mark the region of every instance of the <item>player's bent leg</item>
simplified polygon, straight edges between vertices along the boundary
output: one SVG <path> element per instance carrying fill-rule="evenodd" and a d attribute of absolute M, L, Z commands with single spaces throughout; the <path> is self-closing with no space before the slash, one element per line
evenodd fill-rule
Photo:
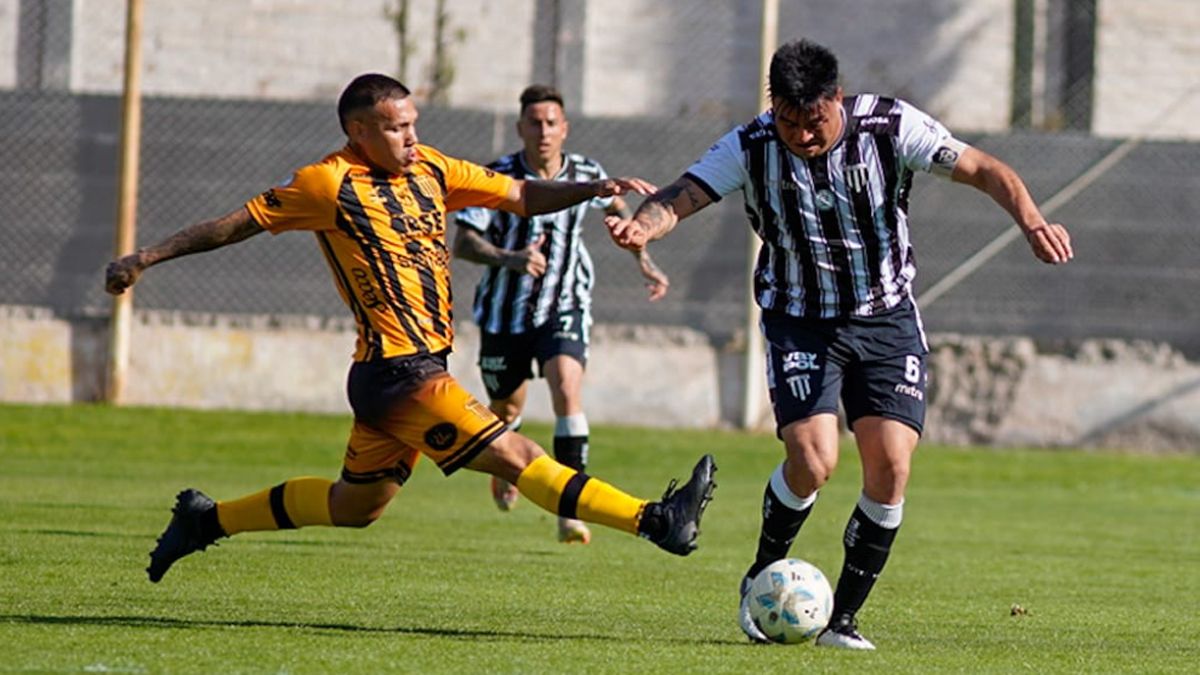
<path fill-rule="evenodd" d="M 844 539 L 844 562 L 834 595 L 834 612 L 829 625 L 818 637 L 815 644 L 850 649 L 875 649 L 858 631 L 856 617 L 883 570 L 903 517 L 904 494 L 911 465 L 911 458 L 918 441 L 918 433 L 904 422 L 877 416 L 867 416 L 856 420 L 853 425 L 863 465 L 864 490 L 847 524 Z"/>
<path fill-rule="evenodd" d="M 768 640 L 750 616 L 748 591 L 755 576 L 769 564 L 788 555 L 793 542 L 815 503 L 819 488 L 826 482 L 836 466 L 838 455 L 838 431 L 836 415 L 821 413 L 786 424 L 779 434 L 784 441 L 787 456 L 772 474 L 764 491 L 760 536 L 754 561 L 743 576 L 739 589 L 738 625 L 751 641 L 764 642 Z"/>
<path fill-rule="evenodd" d="M 510 431 L 519 431 L 522 423 L 521 415 L 526 400 L 527 390 L 526 382 L 522 382 L 509 396 L 502 398 L 494 398 L 489 401 L 489 407 L 507 426 Z M 514 484 L 496 476 L 492 476 L 490 480 L 490 491 L 494 502 L 499 510 L 507 512 L 515 508 L 519 497 L 519 490 Z"/>
<path fill-rule="evenodd" d="M 150 554 L 151 562 L 147 569 L 151 582 L 158 582 L 176 561 L 189 554 L 204 550 L 220 538 L 244 532 L 289 529 L 314 525 L 332 525 L 330 502 L 331 480 L 314 477 L 302 477 L 292 479 L 268 489 L 231 501 L 215 502 L 205 494 L 195 489 L 184 490 L 177 496 L 172 518 Z"/>
<path fill-rule="evenodd" d="M 588 459 L 589 427 L 582 406 L 582 385 L 584 373 L 584 364 L 572 355 L 559 354 L 546 361 L 542 368 L 549 386 L 552 406 L 556 417 L 553 441 L 553 454 L 557 461 L 580 472 L 586 471 Z M 565 543 L 590 543 L 591 533 L 581 520 L 560 517 L 558 521 L 558 540 Z"/>
<path fill-rule="evenodd" d="M 558 515 L 603 525 L 647 538 L 665 550 L 684 556 L 696 548 L 700 520 L 715 488 L 713 477 L 716 467 L 711 455 L 705 455 L 696 466 L 689 482 L 677 490 L 673 480 L 660 501 L 652 502 L 634 497 L 605 482 L 569 468 L 550 458 L 534 441 L 514 433 L 504 433 L 468 464 L 467 468 L 493 474 L 517 484 L 523 495 L 542 508 Z"/>
<path fill-rule="evenodd" d="M 381 517 L 387 506 L 400 490 L 400 484 L 392 479 L 383 479 L 366 484 L 348 482 L 343 479 L 332 485 L 329 498 L 331 522 L 338 527 L 353 527 L 358 528 L 367 527 Z"/>

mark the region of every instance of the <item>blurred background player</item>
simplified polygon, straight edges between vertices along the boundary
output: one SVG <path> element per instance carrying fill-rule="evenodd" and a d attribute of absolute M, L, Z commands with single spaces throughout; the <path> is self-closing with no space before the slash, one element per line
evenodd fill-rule
<path fill-rule="evenodd" d="M 447 475 L 463 468 L 489 473 L 515 484 L 532 502 L 560 516 L 596 522 L 646 538 L 672 553 L 686 555 L 694 549 L 700 518 L 714 487 L 712 457 L 703 456 L 687 483 L 676 491 L 672 482 L 661 502 L 641 500 L 553 460 L 534 442 L 514 432 L 445 372 L 453 340 L 445 217 L 447 210 L 483 205 L 526 214 L 552 212 L 586 200 L 633 190 L 647 193 L 651 186 L 638 178 L 600 179 L 582 183 L 514 180 L 417 143 L 417 111 L 404 84 L 384 75 L 367 73 L 351 81 L 338 100 L 338 116 L 348 142 L 341 150 L 298 170 L 285 184 L 269 189 L 223 217 L 191 225 L 164 240 L 110 263 L 106 272 L 106 291 L 118 295 L 133 285 L 148 267 L 174 258 L 238 243 L 262 232 L 311 231 L 330 268 L 339 292 L 356 319 L 358 336 L 347 387 L 354 418 L 339 480 L 302 476 L 235 500 L 216 502 L 195 488 L 178 493 L 172 518 L 150 555 L 149 579 L 157 583 L 179 558 L 206 548 L 220 538 L 240 533 L 315 526 L 364 527 L 379 519 L 424 454 Z"/>
<path fill-rule="evenodd" d="M 487 266 L 474 294 L 474 317 L 481 330 L 479 365 L 492 410 L 514 430 L 519 429 L 535 359 L 540 374 L 546 378 L 556 419 L 552 453 L 559 462 L 580 472 L 587 467 L 589 427 L 582 403 L 582 383 L 587 362 L 594 269 L 581 232 L 588 209 L 603 209 L 608 214 L 627 218 L 632 214 L 620 195 L 595 198 L 552 213 L 524 216 L 512 212 L 472 207 L 458 212 L 454 252 L 457 257 Z M 588 182 L 608 177 L 599 163 L 585 156 L 562 151 L 570 129 L 561 94 L 551 86 L 534 84 L 520 94 L 520 114 L 516 128 L 525 148 L 495 160 L 487 168 L 516 179 Z M 644 249 L 634 253 L 653 302 L 666 294 L 670 282 Z M 579 519 L 558 518 L 558 540 L 588 544 L 592 534 Z M 492 477 L 491 492 L 498 507 L 505 511 L 512 509 L 518 497 L 518 488 L 502 478 Z"/>
<path fill-rule="evenodd" d="M 835 591 L 833 618 L 817 638 L 817 645 L 856 649 L 875 649 L 858 631 L 856 617 L 884 566 L 901 521 L 911 460 L 924 424 L 927 344 L 910 286 L 917 270 L 907 228 L 907 204 L 913 172 L 928 172 L 984 191 L 1015 220 L 1037 258 L 1051 264 L 1067 263 L 1074 255 L 1064 226 L 1047 223 L 1019 176 L 1003 162 L 954 138 L 942 124 L 903 100 L 868 94 L 844 96 L 838 81 L 838 61 L 828 49 L 801 39 L 778 48 L 768 69 L 771 109 L 725 135 L 676 182 L 645 200 L 631 221 L 607 220 L 613 240 L 632 251 L 668 233 L 680 220 L 740 189 L 751 226 L 763 243 L 754 274 L 754 296 L 762 311 L 768 381 L 779 436 L 787 455 L 766 484 L 757 556 L 741 580 L 739 626 L 753 641 L 767 641 L 751 619 L 746 601 L 751 579 L 768 564 L 785 556 L 838 461 L 838 402 L 840 398 L 858 446 L 863 474 L 863 490 L 844 532 L 844 562 Z"/>

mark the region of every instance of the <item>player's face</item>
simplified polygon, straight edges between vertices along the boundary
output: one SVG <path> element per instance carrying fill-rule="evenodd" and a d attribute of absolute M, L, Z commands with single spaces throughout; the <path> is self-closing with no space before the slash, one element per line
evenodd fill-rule
<path fill-rule="evenodd" d="M 409 97 L 385 99 L 376 104 L 373 110 L 349 121 L 347 125 L 350 141 L 365 157 L 371 164 L 390 173 L 397 174 L 407 173 L 416 159 L 416 145 L 418 141 L 415 125 L 418 115 L 416 108 Z"/>
<path fill-rule="evenodd" d="M 554 101 L 543 101 L 526 106 L 517 123 L 517 131 L 523 141 L 527 157 L 540 159 L 544 163 L 554 160 L 561 155 L 563 144 L 568 134 L 568 124 L 562 107 Z"/>
<path fill-rule="evenodd" d="M 824 97 L 809 109 L 799 109 L 778 101 L 772 101 L 777 132 L 781 140 L 792 153 L 800 157 L 807 159 L 822 155 L 830 150 L 840 138 L 844 124 L 842 116 L 842 92 L 840 87 L 834 97 Z"/>

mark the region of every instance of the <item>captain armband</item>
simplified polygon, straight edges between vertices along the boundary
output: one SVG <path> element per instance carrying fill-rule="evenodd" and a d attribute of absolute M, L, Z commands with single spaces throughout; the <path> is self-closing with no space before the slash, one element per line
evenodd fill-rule
<path fill-rule="evenodd" d="M 965 143 L 949 135 L 944 141 L 940 142 L 931 159 L 930 172 L 943 177 L 950 177 L 961 156 L 969 146 Z"/>

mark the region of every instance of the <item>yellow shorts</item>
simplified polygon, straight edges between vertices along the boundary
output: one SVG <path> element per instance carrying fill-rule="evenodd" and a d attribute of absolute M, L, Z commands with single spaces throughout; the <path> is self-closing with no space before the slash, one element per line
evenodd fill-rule
<path fill-rule="evenodd" d="M 348 389 L 355 420 L 346 451 L 342 476 L 347 482 L 368 483 L 389 478 L 403 484 L 408 478 L 421 454 L 426 455 L 447 475 L 464 466 L 505 431 L 505 425 L 490 409 L 459 385 L 445 370 L 445 354 L 408 356 L 369 362 L 357 362 L 351 368 Z"/>

